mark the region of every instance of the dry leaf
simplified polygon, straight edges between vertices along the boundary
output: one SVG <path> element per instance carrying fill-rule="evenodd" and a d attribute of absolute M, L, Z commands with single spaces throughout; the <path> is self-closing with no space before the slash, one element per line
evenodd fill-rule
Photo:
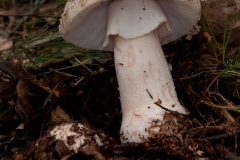
<path fill-rule="evenodd" d="M 65 122 L 69 122 L 73 121 L 71 120 L 69 115 L 59 106 L 57 106 L 56 109 L 51 112 L 51 122 L 53 123 L 57 123 L 57 124 Z"/>
<path fill-rule="evenodd" d="M 195 153 L 198 155 L 201 156 L 205 153 L 203 151 L 199 150 Z"/>
<path fill-rule="evenodd" d="M 24 124 L 22 123 L 15 129 L 18 130 L 23 130 L 24 128 Z"/>
<path fill-rule="evenodd" d="M 0 37 L 0 51 L 3 51 L 12 47 L 12 40 L 5 38 L 1 36 Z"/>
<path fill-rule="evenodd" d="M 61 92 L 59 90 L 55 89 L 54 88 L 53 93 L 57 98 L 60 98 Z"/>
<path fill-rule="evenodd" d="M 13 99 L 10 101 L 8 101 L 8 103 L 12 108 L 15 104 L 15 103 Z"/>
<path fill-rule="evenodd" d="M 93 146 L 93 144 L 89 146 L 81 149 L 80 151 L 86 154 L 87 155 L 93 155 L 96 160 L 105 160 L 105 159 L 101 153 L 99 148 L 100 147 L 94 144 Z"/>

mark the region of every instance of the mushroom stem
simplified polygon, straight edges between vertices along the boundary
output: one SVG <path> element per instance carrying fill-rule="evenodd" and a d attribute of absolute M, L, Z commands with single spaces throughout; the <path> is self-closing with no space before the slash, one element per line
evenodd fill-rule
<path fill-rule="evenodd" d="M 122 112 L 121 141 L 123 142 L 135 142 L 140 143 L 146 138 L 151 137 L 150 133 L 159 131 L 166 111 L 165 111 L 153 103 L 159 100 L 161 101 L 161 105 L 169 109 L 185 114 L 185 110 L 179 102 L 177 96 L 168 64 L 166 60 L 156 31 L 151 32 L 138 38 L 129 39 L 125 39 L 119 36 L 114 37 L 114 54 L 116 71 L 119 87 Z"/>

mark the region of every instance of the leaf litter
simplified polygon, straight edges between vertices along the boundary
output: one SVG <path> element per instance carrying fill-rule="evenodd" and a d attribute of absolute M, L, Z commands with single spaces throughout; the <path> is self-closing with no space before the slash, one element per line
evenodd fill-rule
<path fill-rule="evenodd" d="M 209 0 L 203 3 L 203 10 L 211 27 L 212 31 L 205 27 L 205 22 L 199 23 L 196 30 L 192 32 L 188 40 L 184 38 L 163 47 L 167 58 L 173 68 L 172 73 L 180 101 L 189 110 L 189 115 L 182 117 L 178 126 L 172 126 L 173 133 L 167 133 L 162 130 L 161 136 L 156 140 L 141 144 L 130 143 L 121 144 L 119 138 L 119 131 L 121 124 L 121 110 L 112 53 L 99 53 L 89 56 L 84 52 L 70 45 L 65 45 L 56 32 L 58 24 L 57 16 L 59 18 L 65 2 L 45 1 L 27 3 L 27 1 L 12 2 L 3 0 L 1 4 L 0 17 L 0 34 L 4 41 L 0 41 L 0 134 L 0 155 L 1 159 L 91 159 L 125 160 L 130 159 L 196 159 L 200 160 L 215 159 L 224 159 L 231 160 L 240 159 L 240 146 L 239 106 L 240 102 L 239 95 L 239 45 L 235 35 L 239 35 L 238 18 L 232 31 L 231 27 L 236 15 L 236 10 L 240 9 L 238 1 L 223 1 Z M 62 140 L 57 140 L 49 133 L 54 127 L 66 123 L 80 123 L 87 127 L 88 136 L 97 134 L 102 141 L 102 146 L 91 143 L 86 147 L 79 148 L 76 153 L 67 147 Z M 218 25 L 224 26 L 226 17 L 230 17 L 227 26 L 227 35 L 231 31 L 232 35 L 225 52 L 220 51 L 217 45 L 222 45 L 224 29 Z M 53 52 L 59 53 L 59 56 L 39 62 L 33 57 L 43 55 L 44 52 L 49 53 Z M 228 8 L 231 12 L 227 13 L 225 18 L 215 18 L 215 12 Z M 67 141 L 74 143 L 74 139 L 70 136 Z M 9 7 L 9 3 L 14 3 L 14 7 Z M 62 49 L 55 44 L 60 42 Z M 217 41 L 214 45 L 214 37 Z M 21 24 L 16 28 L 17 23 Z M 222 5 L 213 5 L 217 3 Z"/>

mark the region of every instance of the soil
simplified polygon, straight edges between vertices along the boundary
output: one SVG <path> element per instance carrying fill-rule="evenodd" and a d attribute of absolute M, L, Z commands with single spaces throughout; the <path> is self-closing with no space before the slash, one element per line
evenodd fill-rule
<path fill-rule="evenodd" d="M 10 5 L 13 2 L 2 0 L 0 11 L 0 19 L 3 23 L 0 27 L 0 33 L 2 38 L 0 56 L 0 156 L 2 160 L 12 159 L 16 160 L 29 159 L 67 159 L 71 160 L 78 159 L 101 159 L 117 160 L 140 159 L 191 159 L 204 160 L 220 159 L 233 160 L 240 159 L 240 126 L 239 122 L 240 114 L 238 109 L 240 102 L 239 93 L 240 89 L 239 80 L 239 37 L 238 18 L 233 28 L 231 24 L 225 26 L 231 27 L 225 32 L 233 34 L 224 53 L 212 43 L 216 38 L 217 44 L 222 44 L 224 30 L 212 22 L 216 20 L 218 24 L 226 24 L 225 18 L 213 17 L 216 13 L 227 8 L 236 11 L 227 13 L 226 18 L 234 17 L 227 22 L 233 22 L 239 8 L 239 1 L 218 1 L 219 5 L 215 5 L 216 0 L 202 2 L 203 10 L 207 18 L 211 17 L 210 25 L 213 30 L 204 27 L 205 23 L 201 20 L 196 27 L 197 33 L 188 40 L 184 37 L 163 47 L 168 61 L 172 66 L 172 74 L 179 99 L 183 106 L 187 108 L 189 114 L 180 118 L 180 127 L 176 128 L 174 134 L 164 134 L 157 139 L 141 144 L 131 143 L 121 144 L 119 138 L 121 122 L 121 109 L 117 82 L 113 58 L 113 53 L 106 52 L 101 55 L 85 58 L 78 65 L 71 62 L 76 58 L 83 58 L 82 54 L 77 55 L 63 56 L 43 62 L 37 67 L 33 65 L 26 65 L 22 59 L 28 59 L 41 50 L 46 50 L 46 47 L 40 46 L 30 49 L 23 48 L 19 40 L 31 22 L 35 22 L 37 15 L 43 13 L 45 8 L 58 5 L 53 11 L 55 16 L 59 16 L 65 4 L 53 1 L 41 3 L 31 15 L 24 19 L 24 10 L 28 9 L 34 5 L 23 0 Z M 61 140 L 57 140 L 49 133 L 55 125 L 80 122 L 89 128 L 92 134 L 98 134 L 103 142 L 102 146 L 92 144 L 76 153 L 69 149 Z M 36 34 L 44 31 L 41 27 L 46 20 L 46 16 L 42 23 L 37 23 L 31 31 Z M 58 21 L 49 25 L 49 29 L 58 27 Z M 18 21 L 20 26 L 14 30 L 14 26 Z M 9 45 L 12 54 L 6 57 L 9 52 Z M 212 30 L 216 37 L 211 34 Z M 215 55 L 212 50 L 216 51 Z"/>

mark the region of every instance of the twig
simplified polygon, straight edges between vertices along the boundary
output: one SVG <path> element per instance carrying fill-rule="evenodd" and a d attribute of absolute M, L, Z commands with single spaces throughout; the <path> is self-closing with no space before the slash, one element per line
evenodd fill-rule
<path fill-rule="evenodd" d="M 70 74 L 59 71 L 51 68 L 49 69 L 54 72 L 65 76 L 70 77 L 78 78 L 79 77 L 71 74 Z"/>
<path fill-rule="evenodd" d="M 7 90 L 9 87 L 9 86 L 4 89 L 0 91 L 0 94 Z M 2 78 L 2 77 L 1 76 L 1 78 Z"/>
<path fill-rule="evenodd" d="M 146 90 L 151 99 L 153 99 L 153 97 L 147 88 Z"/>
<path fill-rule="evenodd" d="M 203 94 L 205 95 L 209 90 L 214 83 L 218 80 L 219 76 L 216 76 L 211 82 L 205 90 Z"/>
<path fill-rule="evenodd" d="M 18 29 L 24 22 L 28 20 L 29 16 L 24 16 L 26 17 L 23 17 L 22 21 L 18 23 L 18 24 L 8 35 L 9 38 L 17 29 L 18 31 Z M 35 7 L 29 14 L 31 15 L 35 12 L 37 11 L 41 4 L 42 4 L 47 0 L 43 0 L 38 4 L 39 5 Z"/>
<path fill-rule="evenodd" d="M 16 16 L 23 17 L 27 16 L 38 17 L 45 17 L 56 18 L 60 18 L 60 16 L 54 16 L 46 15 L 42 15 L 28 14 L 0 14 L 0 17 Z"/>
<path fill-rule="evenodd" d="M 150 150 L 145 153 L 140 157 L 137 159 L 141 160 L 145 158 L 144 157 L 152 151 L 154 150 L 154 148 L 158 147 L 156 146 L 160 144 L 161 140 L 163 140 L 163 139 L 171 137 L 172 136 L 168 136 L 164 135 L 164 136 L 160 138 Z"/>
<path fill-rule="evenodd" d="M 79 60 L 73 55 L 73 58 L 80 64 L 90 72 L 92 73 L 90 74 L 94 74 L 94 72 L 86 66 Z"/>
<path fill-rule="evenodd" d="M 234 153 L 233 153 L 228 150 L 228 149 L 223 146 L 218 144 L 217 146 L 216 144 L 216 149 L 220 152 L 221 152 L 224 157 L 223 158 L 227 160 L 240 160 L 240 157 L 236 155 L 238 154 Z"/>
<path fill-rule="evenodd" d="M 53 28 L 51 29 L 47 28 L 41 31 L 35 35 L 34 35 L 22 43 L 26 43 L 41 35 L 49 31 L 56 30 L 57 30 L 57 28 Z"/>
<path fill-rule="evenodd" d="M 203 73 L 207 72 L 208 71 L 205 71 L 198 73 L 194 75 L 183 78 L 177 78 L 172 80 L 183 80 L 193 78 L 198 76 L 202 74 Z"/>
<path fill-rule="evenodd" d="M 7 48 L 3 50 L 0 50 L 0 53 L 3 52 L 7 51 L 12 50 L 12 47 L 8 48 Z"/>
<path fill-rule="evenodd" d="M 222 139 L 228 138 L 231 136 L 229 134 L 225 133 L 221 134 L 220 134 L 208 137 L 204 138 L 202 138 L 199 140 L 205 142 L 210 141 L 214 141 Z M 240 129 L 239 129 L 237 130 L 236 130 L 235 134 L 238 135 L 236 134 L 240 134 Z"/>
<path fill-rule="evenodd" d="M 213 102 L 206 101 L 202 101 L 200 102 L 211 107 L 215 108 L 224 109 L 228 109 L 233 110 L 233 106 L 232 105 L 228 105 L 226 106 L 214 104 Z"/>
<path fill-rule="evenodd" d="M 21 46 L 20 47 L 23 51 L 26 56 L 31 62 L 41 73 L 41 76 L 42 74 L 45 80 L 46 80 L 48 84 L 50 83 L 49 79 L 47 77 L 43 72 L 32 59 L 25 51 L 25 48 Z"/>
<path fill-rule="evenodd" d="M 226 149 L 226 148 L 223 149 L 225 157 L 223 157 L 227 160 L 240 160 L 240 157 Z"/>
<path fill-rule="evenodd" d="M 53 29 L 53 31 L 57 29 L 58 28 L 53 28 L 51 29 L 48 28 L 44 29 L 44 30 L 40 32 L 35 35 L 34 35 L 22 43 L 24 44 L 28 42 L 41 35 L 49 31 L 52 31 Z M 0 50 L 0 53 L 3 52 L 7 51 L 12 50 L 13 47 L 10 47 L 2 50 Z M 14 33 L 16 33 L 15 31 Z"/>
<path fill-rule="evenodd" d="M 75 85 L 75 86 L 79 84 L 85 77 L 80 78 L 74 85 Z"/>
<path fill-rule="evenodd" d="M 49 101 L 53 94 L 55 89 L 63 82 L 67 80 L 69 77 L 68 77 L 64 79 L 55 85 L 56 86 L 52 89 L 51 93 L 49 93 L 48 97 L 45 99 L 43 105 L 42 104 L 41 108 L 44 108 Z M 44 118 L 44 121 L 43 121 L 40 133 L 40 137 L 42 137 L 44 127 L 46 120 L 46 118 Z M 49 110 L 51 109 L 50 107 Z"/>
<path fill-rule="evenodd" d="M 82 66 L 82 65 L 87 63 L 91 60 L 86 60 L 82 62 L 82 64 L 75 65 L 62 68 L 58 69 L 54 69 L 58 71 L 59 71 L 72 68 Z M 52 72 L 51 70 L 47 72 L 42 73 L 44 74 L 46 74 L 44 75 L 48 74 Z M 41 75 L 43 74 L 38 74 L 34 76 L 36 76 L 36 77 Z"/>
<path fill-rule="evenodd" d="M 3 112 L 0 114 L 0 118 L 14 107 L 16 105 L 13 105 L 11 106 Z"/>
<path fill-rule="evenodd" d="M 154 104 L 155 104 L 164 110 L 165 110 L 175 115 L 178 115 L 186 117 L 188 116 L 186 115 L 176 111 L 173 111 L 169 109 L 164 107 L 157 101 L 158 102 L 154 102 Z"/>

